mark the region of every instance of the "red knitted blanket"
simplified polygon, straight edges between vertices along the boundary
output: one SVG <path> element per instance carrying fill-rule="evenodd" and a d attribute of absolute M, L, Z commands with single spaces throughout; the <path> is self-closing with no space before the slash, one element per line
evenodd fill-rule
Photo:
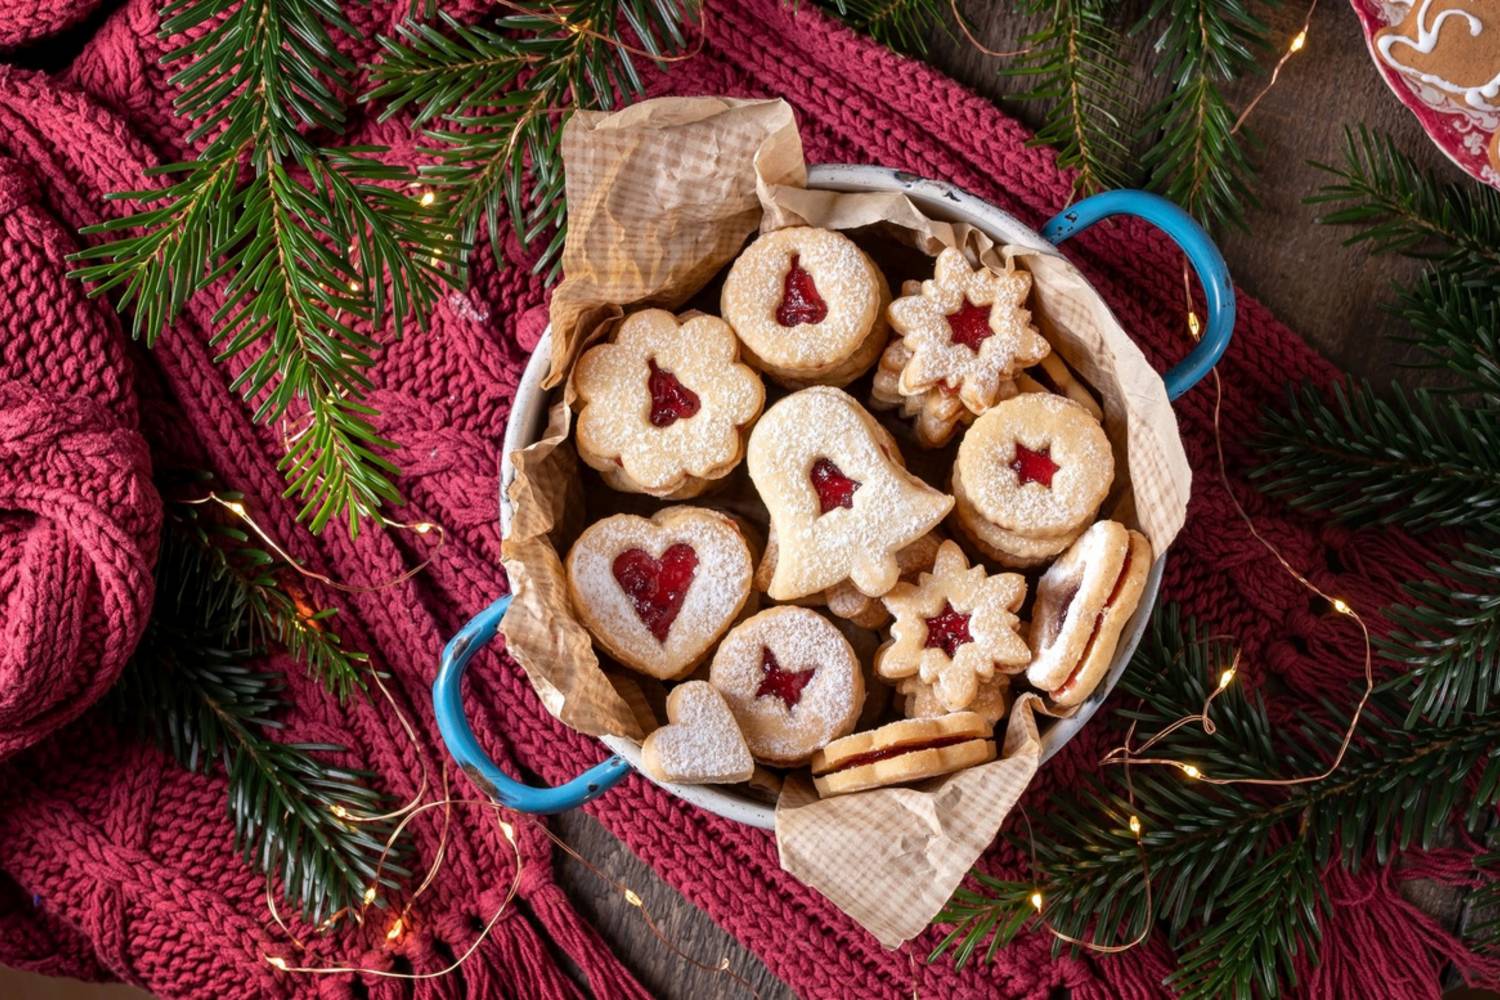
<path fill-rule="evenodd" d="M 118 211 L 102 194 L 142 186 L 145 167 L 184 155 L 185 124 L 172 117 L 153 0 L 130 0 L 99 25 L 74 63 L 57 78 L 0 66 L 0 649 L 0 849 L 0 962 L 46 972 L 131 981 L 162 997 L 401 996 L 409 989 L 390 980 L 298 977 L 273 971 L 262 956 L 285 942 L 268 920 L 261 881 L 233 853 L 220 780 L 186 774 L 151 747 L 123 737 L 85 711 L 117 674 L 146 618 L 159 505 L 150 485 L 150 464 L 207 466 L 248 497 L 264 523 L 300 559 L 347 583 L 387 580 L 420 558 L 403 535 L 307 536 L 280 495 L 278 432 L 255 424 L 207 342 L 214 302 L 196 301 L 149 355 L 130 346 L 108 303 L 88 302 L 64 273 L 80 227 Z M 371 652 L 420 730 L 430 768 L 443 758 L 426 694 L 443 640 L 504 589 L 495 502 L 499 444 L 515 380 L 544 322 L 544 291 L 525 269 L 483 256 L 470 289 L 443 304 L 433 329 L 387 346 L 376 375 L 383 433 L 398 443 L 406 519 L 442 523 L 449 541 L 433 566 L 400 588 L 362 597 L 328 593 L 347 643 Z M 711 2 L 703 53 L 652 78 L 653 92 L 785 97 L 796 107 L 810 162 L 882 163 L 958 183 L 1036 226 L 1069 200 L 1069 179 L 1019 125 L 958 85 L 835 26 L 805 4 Z M 1037 934 L 962 972 L 924 961 L 934 935 L 888 953 L 816 894 L 780 873 L 772 836 L 706 815 L 635 777 L 588 808 L 616 835 L 804 996 L 1048 996 L 1061 985 L 1083 998 L 1158 996 L 1172 956 L 1161 939 L 1116 958 L 1051 958 L 1049 940 Z M 1291 700 L 1341 694 L 1360 663 L 1352 629 L 1318 613 L 1237 520 L 1214 472 L 1209 391 L 1199 387 L 1177 405 L 1197 477 L 1189 521 L 1168 562 L 1166 596 L 1243 643 L 1247 682 L 1278 674 Z M 1301 959 L 1307 996 L 1430 997 L 1447 959 L 1484 976 L 1494 973 L 1400 895 L 1403 878 L 1459 878 L 1467 855 L 1439 851 L 1395 867 L 1326 874 L 1333 910 L 1317 960 Z M 415 986 L 418 997 L 562 996 L 579 992 L 552 956 L 565 951 L 600 997 L 645 994 L 552 883 L 549 844 L 534 830 L 523 835 L 523 901 L 457 974 Z M 479 816 L 461 816 L 443 872 L 397 947 L 353 932 L 312 941 L 307 963 L 431 970 L 467 948 L 511 881 L 509 852 Z M 1068 250 L 1161 368 L 1183 354 L 1180 256 L 1149 228 L 1124 222 L 1090 231 Z M 1421 562 L 1395 535 L 1350 532 L 1290 515 L 1235 479 L 1236 492 L 1269 537 L 1319 584 L 1370 609 L 1386 603 Z M 556 782 L 605 756 L 601 746 L 552 720 L 509 660 L 487 652 L 472 672 L 471 702 L 481 738 L 494 758 Z M 1242 296 L 1239 329 L 1223 364 L 1226 426 L 1249 427 L 1288 380 L 1332 377 L 1329 367 L 1255 301 Z M 336 704 L 286 663 L 297 706 L 287 736 L 345 743 L 397 798 L 414 793 L 418 766 L 391 711 L 374 703 Z M 92 4 L 0 0 L 0 50 L 81 17 Z M 1032 801 L 1064 793 L 1107 744 L 1107 710 L 1037 777 Z M 368 38 L 387 30 L 408 6 L 404 0 L 348 10 Z M 354 139 L 411 148 L 404 125 L 360 122 Z M 419 828 L 415 848 L 426 858 L 437 847 L 435 824 Z M 1232 477 L 1250 460 L 1234 438 L 1228 442 Z M 1021 860 L 997 849 L 986 863 L 1018 872 Z M 350 47 L 361 61 L 377 54 L 369 40 Z"/>

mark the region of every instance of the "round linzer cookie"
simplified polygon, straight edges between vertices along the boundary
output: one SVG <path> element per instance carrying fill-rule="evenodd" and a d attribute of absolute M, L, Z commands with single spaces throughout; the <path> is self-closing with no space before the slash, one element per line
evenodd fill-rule
<path fill-rule="evenodd" d="M 897 691 L 902 697 L 901 709 L 908 718 L 925 718 L 951 714 L 949 710 L 935 692 L 933 686 L 923 682 L 919 676 L 911 676 L 898 682 Z M 963 710 L 978 714 L 993 726 L 1006 715 L 1009 705 L 1010 676 L 997 672 L 992 678 L 980 682 L 974 700 Z"/>
<path fill-rule="evenodd" d="M 887 310 L 891 327 L 900 335 L 909 357 L 899 377 L 899 391 L 908 397 L 941 387 L 957 394 L 962 403 L 975 414 L 982 414 L 1007 394 L 1015 395 L 1014 378 L 1024 368 L 1038 362 L 1049 353 L 1051 347 L 1030 322 L 1030 312 L 1023 306 L 1031 287 L 1031 274 L 1011 265 L 1003 272 L 971 267 L 962 252 L 950 246 L 937 257 L 933 278 L 922 283 L 918 294 L 897 298 Z"/>
<path fill-rule="evenodd" d="M 1011 565 L 1030 566 L 1064 549 L 1095 514 L 1113 481 L 1114 460 L 1108 439 L 1099 423 L 1080 405 L 1058 395 L 1025 393 L 1000 403 L 980 417 L 964 435 L 954 467 L 953 481 L 959 526 L 993 558 Z"/>
<path fill-rule="evenodd" d="M 755 759 L 772 765 L 791 766 L 805 762 L 813 752 L 853 729 L 864 699 L 864 684 L 860 665 L 848 641 L 833 624 L 813 610 L 785 605 L 762 611 L 736 626 L 718 647 L 709 670 L 709 682 L 726 698 Z"/>
<path fill-rule="evenodd" d="M 811 384 L 846 385 L 874 363 L 884 345 L 886 330 L 884 311 L 891 295 L 884 278 L 866 254 L 842 233 L 809 227 L 794 227 L 761 235 L 734 261 L 721 292 L 721 313 L 745 346 L 748 361 L 783 385 L 796 389 Z"/>
<path fill-rule="evenodd" d="M 700 315 L 681 322 L 666 310 L 650 309 L 628 315 L 611 341 L 584 352 L 572 379 L 581 404 L 574 438 L 580 458 L 602 472 L 612 488 L 667 498 L 692 497 L 732 470 L 741 460 L 747 432 L 764 405 L 764 386 L 754 370 L 738 362 L 739 344 L 729 327 L 719 319 Z"/>
<path fill-rule="evenodd" d="M 876 656 L 876 671 L 882 678 L 895 681 L 914 676 L 930 687 L 948 712 L 967 709 L 977 697 L 980 684 L 999 674 L 1021 672 L 1031 658 L 1031 651 L 1020 634 L 1017 614 L 1026 596 L 1026 580 L 1017 573 L 989 575 L 983 566 L 970 567 L 959 545 L 949 540 L 940 546 L 931 572 L 921 574 L 915 583 L 899 583 L 882 599 L 894 618 L 890 639 Z"/>
<path fill-rule="evenodd" d="M 824 797 L 914 781 L 945 774 L 994 760 L 996 753 L 991 724 L 975 712 L 961 712 L 929 718 L 903 720 L 834 741 L 813 756 L 811 763 L 816 790 Z"/>
<path fill-rule="evenodd" d="M 1069 550 L 1050 567 L 1039 581 L 1030 632 L 1033 657 L 1026 674 L 1029 683 L 1048 694 L 1054 706 L 1067 707 L 1082 703 L 1107 673 L 1122 630 L 1138 605 L 1153 558 L 1152 547 L 1145 536 L 1114 521 L 1099 521 L 1082 534 Z"/>
<path fill-rule="evenodd" d="M 688 681 L 673 688 L 667 697 L 666 708 L 669 724 L 659 727 L 647 736 L 642 746 L 642 765 L 647 774 L 659 781 L 679 783 L 736 783 L 750 780 L 755 770 L 754 761 L 737 723 L 722 695 L 706 681 Z"/>
<path fill-rule="evenodd" d="M 627 514 L 612 515 L 586 528 L 569 551 L 566 560 L 569 593 L 575 613 L 603 650 L 631 669 L 666 681 L 690 674 L 745 606 L 751 591 L 752 553 L 736 522 L 722 514 L 695 506 L 668 507 L 649 519 Z"/>
<path fill-rule="evenodd" d="M 836 388 L 814 387 L 790 395 L 770 407 L 753 430 L 747 450 L 747 471 L 768 510 L 779 549 L 767 592 L 774 600 L 787 601 L 818 593 L 846 579 L 867 596 L 881 596 L 897 583 L 901 570 L 895 554 L 936 527 L 952 506 L 953 500 L 906 471 L 891 437 L 854 399 Z"/>

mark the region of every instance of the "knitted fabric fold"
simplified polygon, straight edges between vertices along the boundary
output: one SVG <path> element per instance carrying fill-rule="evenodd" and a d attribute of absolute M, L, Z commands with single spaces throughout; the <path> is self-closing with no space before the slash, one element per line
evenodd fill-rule
<path fill-rule="evenodd" d="M 277 973 L 264 958 L 292 947 L 267 914 L 264 883 L 235 853 L 221 778 L 189 774 L 93 715 L 0 767 L 0 961 L 54 972 L 127 979 L 162 997 L 538 997 L 579 992 L 558 964 L 565 953 L 599 996 L 635 996 L 643 992 L 552 884 L 550 842 L 518 820 L 522 900 L 455 974 L 409 984 L 351 972 L 325 977 Z M 468 289 L 445 296 L 429 331 L 385 344 L 373 377 L 382 433 L 396 442 L 406 503 L 393 516 L 443 524 L 448 541 L 429 568 L 405 584 L 360 595 L 310 588 L 319 602 L 340 608 L 337 627 L 349 647 L 369 651 L 419 735 L 416 749 L 382 700 L 337 704 L 284 657 L 264 665 L 286 673 L 292 703 L 284 737 L 340 743 L 399 802 L 445 766 L 427 691 L 443 641 L 504 590 L 495 507 L 500 443 L 513 389 L 537 335 L 546 295 L 509 230 L 498 240 L 504 260 L 481 251 Z M 1015 121 L 930 69 L 854 36 L 804 4 L 710 2 L 701 53 L 646 77 L 652 93 L 783 96 L 795 106 L 810 160 L 877 163 L 955 182 L 1035 226 L 1070 200 L 1070 179 Z M 936 932 L 889 953 L 826 901 L 779 870 L 773 838 L 696 810 L 636 776 L 588 807 L 621 840 L 805 997 L 1046 997 L 1062 986 L 1083 998 L 1159 996 L 1173 956 L 1162 939 L 1119 957 L 1053 957 L 1045 935 L 1026 935 L 985 964 L 926 963 Z M 10 157 L 61 235 L 122 209 L 105 192 L 142 186 L 146 168 L 188 152 L 187 125 L 172 115 L 153 0 L 126 0 L 58 80 L 0 68 L 0 156 Z M 1239 636 L 1247 684 L 1276 673 L 1295 702 L 1358 675 L 1357 650 L 1343 620 L 1310 612 L 1304 595 L 1239 523 L 1214 472 L 1211 397 L 1200 388 L 1178 402 L 1183 435 L 1197 474 L 1189 523 L 1168 557 L 1166 592 L 1215 631 Z M 330 530 L 315 538 L 297 525 L 275 464 L 283 446 L 276 428 L 258 426 L 207 342 L 217 301 L 197 296 L 149 354 L 148 430 L 156 458 L 189 453 L 246 496 L 260 523 L 300 561 L 348 584 L 378 584 L 423 558 L 422 543 L 408 534 Z M 442 872 L 414 909 L 411 933 L 391 946 L 378 925 L 320 937 L 294 921 L 301 963 L 427 972 L 470 947 L 515 874 L 512 850 L 483 811 L 457 810 Z M 1336 874 L 1326 983 L 1374 998 L 1431 996 L 1454 941 L 1399 903 L 1386 881 L 1364 883 Z M 1124 221 L 1088 232 L 1066 248 L 1158 366 L 1183 355 L 1181 255 L 1147 226 Z M 518 668 L 493 648 L 475 658 L 466 699 L 480 743 L 503 767 L 560 782 L 605 756 L 604 748 L 548 716 Z M 1398 592 L 1399 538 L 1349 532 L 1291 516 L 1245 483 L 1249 454 L 1237 436 L 1226 442 L 1233 489 L 1259 523 L 1318 584 L 1375 608 Z M 1223 362 L 1225 423 L 1250 427 L 1288 379 L 1329 379 L 1335 373 L 1253 300 L 1242 297 L 1239 331 Z M 91 419 L 121 412 L 106 379 L 61 392 L 44 384 L 65 352 L 25 351 L 14 378 L 52 396 L 56 424 L 101 441 Z M 1039 775 L 1027 801 L 1037 810 L 1095 766 L 1117 723 L 1106 709 Z M 357 108 L 348 142 L 385 142 L 414 157 L 405 123 L 368 121 Z M 114 514 L 129 449 L 124 441 L 100 467 L 94 508 Z M 404 0 L 348 8 L 367 37 L 389 29 L 409 6 Z M 20 270 L 58 269 L 67 239 L 16 249 Z M 1403 942 L 1383 967 L 1389 978 L 1359 977 L 1356 948 L 1381 948 L 1384 939 Z M 413 824 L 415 858 L 431 859 L 440 844 L 437 822 Z M 0 545 L 41 529 L 36 513 L 0 523 Z M 1024 872 L 1024 859 L 999 846 L 982 862 L 991 871 Z M 57 554 L 82 530 L 69 518 L 47 515 Z M 370 38 L 346 47 L 359 60 L 378 55 Z M 457 796 L 478 794 L 453 774 Z M 69 410 L 72 395 L 101 405 Z"/>

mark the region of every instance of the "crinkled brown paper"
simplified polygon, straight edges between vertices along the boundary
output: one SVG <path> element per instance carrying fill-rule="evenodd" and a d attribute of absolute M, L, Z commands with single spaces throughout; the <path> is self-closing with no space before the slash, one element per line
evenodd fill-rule
<path fill-rule="evenodd" d="M 838 193 L 808 190 L 800 140 L 786 103 L 715 98 L 668 98 L 644 102 L 613 114 L 577 112 L 562 134 L 571 222 L 563 255 L 564 278 L 551 301 L 553 357 L 547 385 L 562 385 L 583 347 L 607 333 L 625 310 L 651 305 L 677 309 L 736 255 L 752 232 L 802 223 L 842 230 L 880 225 L 887 235 L 934 254 L 951 244 L 996 267 L 1010 257 L 1033 273 L 1032 313 L 1057 350 L 1099 393 L 1119 467 L 1129 473 L 1108 503 L 1115 516 L 1137 524 L 1160 554 L 1183 524 L 1191 475 L 1162 382 L 1103 303 L 1071 265 L 1045 244 L 998 246 L 972 226 L 929 220 L 902 193 Z M 776 810 L 776 834 L 782 868 L 822 893 L 890 948 L 910 939 L 927 925 L 993 838 L 1040 764 L 1038 717 L 1048 715 L 1039 697 L 1024 694 L 1013 707 L 998 761 L 911 787 L 887 788 L 819 800 L 805 775 L 787 781 Z M 549 711 L 583 733 L 641 738 L 655 723 L 639 679 L 603 669 L 587 633 L 571 614 L 559 552 L 578 534 L 582 512 L 576 454 L 566 440 L 571 418 L 568 399 L 557 400 L 542 438 L 513 456 L 517 476 L 510 492 L 514 515 L 503 558 L 515 598 L 503 626 L 510 654 L 522 665 Z"/>

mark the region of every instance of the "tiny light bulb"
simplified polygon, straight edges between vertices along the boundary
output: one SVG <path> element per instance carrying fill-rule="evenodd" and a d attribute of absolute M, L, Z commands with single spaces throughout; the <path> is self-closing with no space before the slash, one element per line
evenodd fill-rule
<path fill-rule="evenodd" d="M 1200 321 L 1195 311 L 1189 311 L 1187 320 L 1190 333 L 1194 340 L 1199 339 L 1201 332 L 1201 326 Z"/>
<path fill-rule="evenodd" d="M 369 905 L 376 899 L 377 893 L 375 886 L 371 885 L 365 891 L 362 898 L 365 905 Z"/>
<path fill-rule="evenodd" d="M 1183 773 L 1188 777 L 1194 779 L 1201 777 L 1201 772 L 1194 765 L 1188 764 L 1183 767 Z"/>
<path fill-rule="evenodd" d="M 348 814 L 347 810 L 339 803 L 333 803 L 330 808 L 333 815 L 341 819 L 347 818 Z M 300 629 L 300 621 L 297 622 Z"/>
<path fill-rule="evenodd" d="M 1230 668 L 1223 671 L 1218 682 L 1218 688 L 1221 692 L 1228 687 L 1235 677 L 1235 668 Z"/>
<path fill-rule="evenodd" d="M 362 286 L 360 282 L 352 280 L 348 282 L 348 290 L 356 293 L 362 290 Z"/>
<path fill-rule="evenodd" d="M 1132 815 L 1129 820 L 1129 828 L 1133 834 L 1139 836 L 1143 827 L 1137 816 Z"/>
<path fill-rule="evenodd" d="M 1043 895 L 1038 891 L 1034 891 L 1029 898 L 1031 904 L 1039 913 L 1043 907 Z"/>
<path fill-rule="evenodd" d="M 427 189 L 420 197 L 419 201 L 421 205 L 425 207 L 430 206 L 435 202 L 435 195 L 433 191 Z"/>
<path fill-rule="evenodd" d="M 281 971 L 286 971 L 288 967 L 285 959 L 278 956 L 265 956 L 267 962 L 274 968 Z"/>
<path fill-rule="evenodd" d="M 624 897 L 628 904 L 639 908 L 643 906 L 643 902 L 639 896 L 631 889 L 627 888 L 624 892 Z"/>
<path fill-rule="evenodd" d="M 404 930 L 404 921 L 402 917 L 397 917 L 386 934 L 387 941 L 395 941 L 401 936 Z"/>
<path fill-rule="evenodd" d="M 504 836 L 510 844 L 515 844 L 515 837 L 514 828 L 509 822 L 502 820 L 499 825 Z"/>
<path fill-rule="evenodd" d="M 1295 53 L 1301 50 L 1306 44 L 1307 34 L 1306 30 L 1302 30 L 1292 38 L 1289 47 L 1289 52 Z"/>
<path fill-rule="evenodd" d="M 420 522 L 412 526 L 416 533 L 424 535 L 432 531 L 436 527 L 432 524 L 427 522 Z"/>
<path fill-rule="evenodd" d="M 1352 608 L 1342 598 L 1334 597 L 1331 603 L 1334 610 L 1338 613 L 1348 615 L 1352 614 Z"/>
<path fill-rule="evenodd" d="M 238 501 L 229 501 L 224 505 L 233 513 L 242 518 L 246 516 L 246 509 L 244 505 Z"/>

